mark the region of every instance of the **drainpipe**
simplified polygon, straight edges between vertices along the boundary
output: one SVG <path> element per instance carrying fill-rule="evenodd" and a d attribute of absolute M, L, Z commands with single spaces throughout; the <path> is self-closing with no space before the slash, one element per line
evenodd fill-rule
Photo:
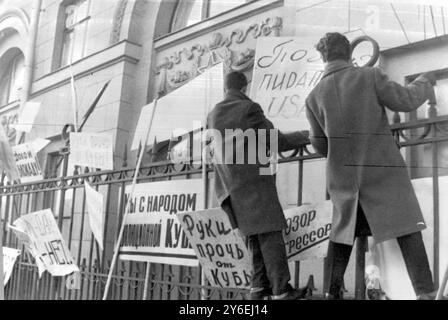
<path fill-rule="evenodd" d="M 33 0 L 32 5 L 29 33 L 28 38 L 26 50 L 25 54 L 24 73 L 24 80 L 22 92 L 21 97 L 20 110 L 19 114 L 30 97 L 32 84 L 33 80 L 34 64 L 35 56 L 35 51 L 37 35 L 40 13 L 42 5 L 42 0 Z M 22 133 L 21 139 L 22 141 L 24 137 L 24 133 Z"/>

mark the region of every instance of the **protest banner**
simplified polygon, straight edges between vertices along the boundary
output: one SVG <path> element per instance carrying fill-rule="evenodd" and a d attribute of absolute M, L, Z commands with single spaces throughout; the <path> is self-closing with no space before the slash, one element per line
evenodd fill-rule
<path fill-rule="evenodd" d="M 79 271 L 70 252 L 66 246 L 55 220 L 51 209 L 48 209 L 30 213 L 15 220 L 14 225 L 10 227 L 24 244 L 35 260 L 39 270 L 40 277 L 45 269 L 53 276 L 63 276 Z"/>
<path fill-rule="evenodd" d="M 128 199 L 132 186 L 126 186 L 125 203 L 129 200 L 130 204 L 129 212 L 124 221 L 124 228 L 119 251 L 120 259 L 125 260 L 140 261 L 178 265 L 197 266 L 198 261 L 185 233 L 176 217 L 176 214 L 201 210 L 203 205 L 202 179 L 191 179 L 187 180 L 167 181 L 136 184 L 132 199 Z"/>
<path fill-rule="evenodd" d="M 31 131 L 33 126 L 35 122 L 36 117 L 39 112 L 41 106 L 41 102 L 33 102 L 28 101 L 24 105 L 18 117 L 18 122 L 14 125 L 16 130 L 28 133 Z"/>
<path fill-rule="evenodd" d="M 9 139 L 7 137 L 4 132 L 3 126 L 0 126 L 0 170 L 4 170 L 7 176 L 8 180 L 12 181 L 19 180 L 19 172 L 17 171 L 17 167 L 14 158 L 13 151 L 9 143 Z"/>
<path fill-rule="evenodd" d="M 158 108 L 155 114 L 155 120 L 151 129 L 147 142 L 149 144 L 153 143 L 155 136 L 160 141 L 183 135 L 199 127 L 204 127 L 205 116 L 211 108 L 223 99 L 223 63 L 219 64 L 208 69 L 182 86 L 157 100 Z M 138 149 L 140 143 L 144 143 L 145 134 L 147 126 L 148 119 L 150 119 L 154 103 L 143 107 L 136 128 L 133 141 L 131 146 L 131 150 Z"/>
<path fill-rule="evenodd" d="M 103 204 L 104 200 L 102 194 L 93 189 L 87 181 L 85 181 L 84 184 L 85 185 L 86 203 L 88 214 L 90 227 L 100 249 L 103 250 Z"/>
<path fill-rule="evenodd" d="M 199 211 L 179 214 L 177 216 L 188 238 L 194 249 L 207 278 L 212 286 L 224 288 L 247 288 L 250 286 L 251 274 L 251 260 L 249 252 L 242 238 L 237 230 L 232 228 L 227 214 L 220 208 Z"/>
<path fill-rule="evenodd" d="M 283 232 L 288 260 L 291 261 L 301 261 L 311 259 L 326 257 L 332 220 L 333 203 L 328 200 L 323 202 L 315 204 L 309 204 L 285 210 L 284 212 L 287 223 L 287 227 Z"/>
<path fill-rule="evenodd" d="M 414 290 L 398 243 L 396 239 L 392 239 L 379 243 L 370 240 L 369 247 L 369 252 L 366 256 L 366 267 L 373 266 L 378 268 L 381 289 L 385 292 L 387 297 L 392 300 L 414 300 L 417 298 Z M 448 227 L 448 216 L 443 214 L 439 216 L 440 236 L 439 240 L 434 238 L 434 214 L 433 191 L 433 178 L 425 178 L 413 179 L 412 182 L 423 216 L 427 228 L 421 232 L 430 265 L 432 270 L 434 270 L 434 242 L 438 242 L 439 248 L 439 267 L 441 271 L 448 263 L 448 239 L 447 235 Z M 439 212 L 443 213 L 448 211 L 448 197 L 442 195 L 448 194 L 448 177 L 445 176 L 438 179 L 439 189 Z M 442 281 L 443 273 L 439 273 L 439 281 Z"/>
<path fill-rule="evenodd" d="M 112 134 L 108 133 L 75 132 L 74 132 L 70 132 L 70 162 L 72 165 L 76 165 L 107 170 L 113 170 L 113 138 Z"/>
<path fill-rule="evenodd" d="M 10 278 L 16 261 L 21 252 L 20 250 L 6 247 L 3 247 L 3 277 L 4 285 L 5 287 Z"/>
<path fill-rule="evenodd" d="M 312 43 L 301 38 L 287 37 L 260 37 L 257 41 L 255 60 L 249 97 L 261 105 L 267 118 L 271 120 L 275 126 L 283 130 L 309 129 L 304 106 L 306 97 L 320 80 L 323 74 L 324 66 L 319 53 L 314 47 Z"/>
<path fill-rule="evenodd" d="M 14 159 L 20 179 L 21 183 L 27 183 L 35 181 L 43 180 L 43 176 L 42 172 L 34 147 L 32 143 L 25 143 L 12 147 Z"/>

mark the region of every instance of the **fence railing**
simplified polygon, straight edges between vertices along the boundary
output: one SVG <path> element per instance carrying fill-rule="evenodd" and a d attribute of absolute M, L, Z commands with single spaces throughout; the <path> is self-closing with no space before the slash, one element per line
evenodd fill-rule
<path fill-rule="evenodd" d="M 101 299 L 103 294 L 114 246 L 123 214 L 125 186 L 132 182 L 134 169 L 125 166 L 119 170 L 90 172 L 87 170 L 81 174 L 48 179 L 34 183 L 16 185 L 0 184 L 0 206 L 2 213 L 3 245 L 24 250 L 19 258 L 5 292 L 6 299 L 80 299 L 87 300 Z M 52 277 L 46 272 L 40 279 L 32 257 L 24 249 L 15 236 L 8 230 L 7 225 L 12 223 L 23 214 L 48 208 L 52 209 L 64 238 L 81 271 L 79 277 Z M 180 300 L 197 299 L 244 299 L 245 290 L 214 288 L 206 285 L 201 277 L 200 267 L 187 267 L 156 264 L 150 264 L 147 299 L 176 299 Z M 429 175 L 433 178 L 434 192 L 434 276 L 436 283 L 439 277 L 439 249 L 438 245 L 439 233 L 439 194 L 438 190 L 439 166 L 439 146 L 448 140 L 448 116 L 392 124 L 392 131 L 397 140 L 399 147 L 410 149 L 425 145 L 431 148 L 432 164 Z M 142 299 L 144 295 L 146 263 L 119 260 L 115 269 L 108 299 Z M 138 176 L 138 182 L 201 178 L 208 182 L 213 178 L 213 167 L 208 167 L 203 171 L 201 165 L 191 163 L 175 164 L 169 161 L 153 163 L 141 169 Z M 86 204 L 84 190 L 85 180 L 104 195 L 105 207 L 104 250 L 100 251 L 90 231 L 86 214 Z M 301 205 L 304 188 L 304 166 L 309 160 L 320 159 L 319 155 L 313 153 L 307 146 L 290 157 L 282 157 L 280 164 L 293 163 L 298 164 L 297 185 L 297 204 Z M 355 287 L 354 298 L 365 299 L 364 256 L 366 248 L 366 239 L 358 239 L 356 247 Z M 300 263 L 296 262 L 294 272 L 295 286 L 299 285 Z M 210 184 L 206 183 L 206 197 L 210 206 L 212 205 Z M 406 152 L 408 163 L 412 174 L 413 163 L 412 152 Z M 313 281 L 309 281 L 309 290 L 314 289 Z M 326 283 L 325 272 L 323 283 Z"/>

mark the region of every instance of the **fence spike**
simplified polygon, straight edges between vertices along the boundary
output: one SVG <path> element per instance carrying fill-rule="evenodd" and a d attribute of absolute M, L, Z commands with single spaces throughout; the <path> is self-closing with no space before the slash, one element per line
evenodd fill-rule
<path fill-rule="evenodd" d="M 123 159 L 122 166 L 123 168 L 127 167 L 128 151 L 128 147 L 127 143 L 125 143 L 123 155 Z"/>

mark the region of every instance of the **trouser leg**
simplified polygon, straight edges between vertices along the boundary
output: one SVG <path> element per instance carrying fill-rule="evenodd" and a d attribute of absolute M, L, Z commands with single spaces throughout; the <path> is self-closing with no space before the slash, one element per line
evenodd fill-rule
<path fill-rule="evenodd" d="M 280 295 L 290 290 L 291 286 L 289 285 L 290 277 L 285 246 L 282 231 L 276 231 L 274 232 L 259 234 L 258 237 L 259 243 L 262 254 L 267 276 L 271 285 L 273 294 L 276 295 Z"/>
<path fill-rule="evenodd" d="M 252 268 L 251 287 L 256 289 L 263 288 L 269 288 L 271 287 L 268 279 L 262 253 L 259 244 L 258 235 L 252 235 L 248 237 L 248 245 L 251 252 L 252 264 Z"/>
<path fill-rule="evenodd" d="M 336 297 L 340 295 L 344 279 L 344 275 L 349 261 L 351 252 L 352 250 L 352 246 L 343 244 L 337 243 L 330 241 L 329 243 L 327 257 L 327 264 L 329 275 L 326 293 L 327 292 Z"/>
<path fill-rule="evenodd" d="M 423 241 L 421 232 L 417 232 L 397 238 L 406 266 L 410 278 L 415 291 L 416 295 L 427 293 L 434 291 L 434 285 L 426 252 Z"/>

